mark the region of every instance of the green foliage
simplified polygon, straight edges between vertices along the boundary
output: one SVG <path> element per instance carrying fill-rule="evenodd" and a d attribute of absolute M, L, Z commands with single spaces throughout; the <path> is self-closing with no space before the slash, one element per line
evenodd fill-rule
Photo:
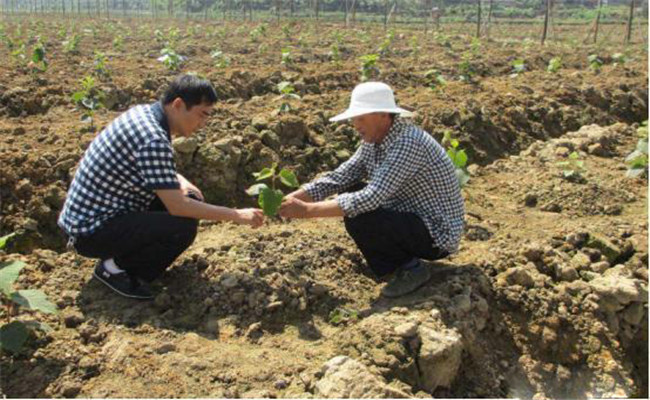
<path fill-rule="evenodd" d="M 63 52 L 67 54 L 79 54 L 79 45 L 81 40 L 81 36 L 77 34 L 72 34 L 72 35 L 68 37 L 65 41 L 62 42 Z"/>
<path fill-rule="evenodd" d="M 603 65 L 603 62 L 601 58 L 596 54 L 592 54 L 588 56 L 589 69 L 590 69 L 596 73 L 600 72 L 601 69 Z"/>
<path fill-rule="evenodd" d="M 557 164 L 562 170 L 562 174 L 565 179 L 573 181 L 578 181 L 583 180 L 582 173 L 586 171 L 583 160 L 580 160 L 580 157 L 578 153 L 574 151 L 568 156 L 568 160 L 559 162 Z"/>
<path fill-rule="evenodd" d="M 300 99 L 299 95 L 295 93 L 295 88 L 290 82 L 284 81 L 277 84 L 277 89 L 280 94 L 281 95 L 276 98 L 283 101 L 281 105 L 278 110 L 279 113 L 287 112 L 291 111 L 291 105 L 287 102 L 291 99 Z"/>
<path fill-rule="evenodd" d="M 265 215 L 272 216 L 276 215 L 284 197 L 283 191 L 276 189 L 276 181 L 279 179 L 282 184 L 290 188 L 296 188 L 300 186 L 294 173 L 287 169 L 283 169 L 277 172 L 277 162 L 270 168 L 265 168 L 258 172 L 253 174 L 257 182 L 264 180 L 271 179 L 271 187 L 264 183 L 258 183 L 253 185 L 246 190 L 247 195 L 258 196 L 258 203 Z"/>
<path fill-rule="evenodd" d="M 562 65 L 561 57 L 555 57 L 550 60 L 548 65 L 547 70 L 550 73 L 555 73 L 559 71 Z"/>
<path fill-rule="evenodd" d="M 329 313 L 329 322 L 333 325 L 338 325 L 351 323 L 359 321 L 359 315 L 358 310 L 345 308 L 341 307 L 337 307 Z"/>
<path fill-rule="evenodd" d="M 30 331 L 37 329 L 48 331 L 49 327 L 45 324 L 35 321 L 21 321 L 17 320 L 11 321 L 11 317 L 15 315 L 17 308 L 20 307 L 30 310 L 53 314 L 57 312 L 55 305 L 49 301 L 44 293 L 39 290 L 22 290 L 14 291 L 13 286 L 25 264 L 19 261 L 9 261 L 0 263 L 0 301 L 6 311 L 7 322 L 0 327 L 0 349 L 14 353 L 20 352 L 29 335 Z M 0 249 L 5 247 L 7 240 L 14 234 L 11 234 L 0 238 Z"/>
<path fill-rule="evenodd" d="M 367 54 L 369 55 L 364 55 L 360 57 L 362 64 L 360 69 L 361 71 L 361 81 L 364 82 L 380 74 L 380 72 L 376 64 L 379 59 L 379 54 Z"/>
<path fill-rule="evenodd" d="M 86 76 L 81 79 L 81 89 L 72 95 L 72 101 L 77 107 L 83 111 L 81 121 L 90 123 L 91 128 L 94 128 L 94 114 L 99 108 L 104 107 L 102 103 L 104 96 L 103 92 L 97 87 L 94 78 L 91 76 Z"/>
<path fill-rule="evenodd" d="M 470 179 L 470 175 L 466 168 L 468 160 L 467 154 L 464 150 L 459 148 L 459 141 L 451 137 L 451 131 L 447 130 L 444 134 L 442 142 L 443 146 L 447 145 L 446 153 L 451 160 L 455 168 L 456 176 L 461 187 L 465 186 Z"/>
<path fill-rule="evenodd" d="M 643 177 L 647 178 L 648 174 L 648 122 L 646 119 L 637 130 L 637 133 L 639 137 L 635 150 L 626 157 L 625 161 L 628 167 L 626 174 L 627 177 L 637 178 L 638 177 Z"/>
<path fill-rule="evenodd" d="M 178 54 L 172 47 L 166 47 L 161 50 L 161 56 L 157 60 L 163 63 L 164 66 L 170 71 L 178 71 L 185 60 L 185 57 Z"/>
<path fill-rule="evenodd" d="M 428 86 L 433 90 L 442 90 L 446 86 L 447 82 L 441 73 L 436 69 L 431 69 L 426 71 L 424 75 L 425 80 Z"/>

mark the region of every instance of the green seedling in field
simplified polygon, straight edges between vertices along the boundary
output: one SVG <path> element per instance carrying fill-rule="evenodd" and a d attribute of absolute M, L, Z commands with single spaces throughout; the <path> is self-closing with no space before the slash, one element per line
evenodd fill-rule
<path fill-rule="evenodd" d="M 361 71 L 361 81 L 364 82 L 380 74 L 380 72 L 376 64 L 379 58 L 379 54 L 367 54 L 369 55 L 364 55 L 360 57 L 362 64 L 360 69 Z"/>
<path fill-rule="evenodd" d="M 337 307 L 329 313 L 329 322 L 333 325 L 338 325 L 356 322 L 359 320 L 359 314 L 357 310 L 344 308 L 342 307 Z"/>
<path fill-rule="evenodd" d="M 161 56 L 157 60 L 163 63 L 166 68 L 171 71 L 178 71 L 185 60 L 185 57 L 178 54 L 172 47 L 166 47 L 161 50 Z"/>
<path fill-rule="evenodd" d="M 436 69 L 432 69 L 425 72 L 424 77 L 426 81 L 428 86 L 433 90 L 442 90 L 446 86 L 447 82 L 441 73 Z"/>
<path fill-rule="evenodd" d="M 526 67 L 524 61 L 521 59 L 517 59 L 512 62 L 513 69 L 512 72 L 510 76 L 512 77 L 516 77 L 517 76 L 521 73 L 525 71 Z"/>
<path fill-rule="evenodd" d="M 626 157 L 625 161 L 628 167 L 626 176 L 634 178 L 643 177 L 647 178 L 648 174 L 648 122 L 646 119 L 637 130 L 637 133 L 639 137 L 635 150 Z"/>
<path fill-rule="evenodd" d="M 277 88 L 280 94 L 281 95 L 276 98 L 283 101 L 278 111 L 280 113 L 287 112 L 291 111 L 291 107 L 288 101 L 292 99 L 300 99 L 299 95 L 295 93 L 295 88 L 290 82 L 284 81 L 277 85 Z"/>
<path fill-rule="evenodd" d="M 25 290 L 14 290 L 13 286 L 25 264 L 19 261 L 8 261 L 0 263 L 0 301 L 4 310 L 5 321 L 0 328 L 0 350 L 15 354 L 20 352 L 31 333 L 37 330 L 48 332 L 52 330 L 47 324 L 34 320 L 18 320 L 14 318 L 20 308 L 45 313 L 56 314 L 57 310 L 55 305 L 48 300 L 46 295 L 42 291 L 29 289 Z M 0 237 L 0 249 L 4 249 L 8 240 L 15 234 Z"/>
<path fill-rule="evenodd" d="M 66 40 L 62 42 L 63 52 L 69 54 L 79 54 L 79 45 L 81 40 L 81 36 L 77 34 L 72 34 L 74 35 L 69 36 Z"/>
<path fill-rule="evenodd" d="M 603 65 L 603 62 L 597 54 L 592 54 L 588 56 L 589 69 L 590 69 L 596 73 L 600 72 L 601 69 Z"/>
<path fill-rule="evenodd" d="M 270 168 L 265 168 L 258 172 L 253 174 L 257 182 L 264 180 L 271 179 L 271 184 L 270 188 L 266 183 L 258 183 L 253 185 L 246 190 L 247 195 L 258 196 L 258 203 L 266 216 L 276 216 L 284 196 L 283 192 L 275 187 L 278 179 L 285 187 L 294 188 L 300 187 L 298 181 L 292 170 L 283 169 L 277 172 L 277 162 Z"/>
<path fill-rule="evenodd" d="M 211 53 L 211 57 L 214 61 L 214 65 L 218 68 L 223 69 L 230 65 L 230 58 L 225 55 L 221 50 L 216 50 Z"/>
<path fill-rule="evenodd" d="M 96 87 L 95 81 L 92 76 L 86 76 L 81 81 L 81 89 L 72 95 L 72 100 L 77 107 L 84 112 L 81 121 L 89 123 L 92 129 L 94 129 L 94 114 L 99 108 L 104 107 L 102 103 L 104 96 L 100 89 Z"/>
<path fill-rule="evenodd" d="M 572 181 L 578 181 L 583 180 L 582 173 L 586 171 L 583 160 L 580 160 L 580 157 L 578 153 L 574 151 L 568 156 L 568 160 L 559 162 L 557 164 L 562 170 L 562 174 L 565 179 Z"/>
<path fill-rule="evenodd" d="M 561 58 L 559 57 L 555 57 L 550 60 L 546 70 L 550 73 L 557 73 L 560 69 L 562 65 Z"/>
<path fill-rule="evenodd" d="M 459 148 L 459 141 L 451 137 L 451 131 L 447 130 L 444 134 L 442 142 L 443 146 L 447 145 L 446 153 L 451 160 L 455 168 L 456 176 L 461 187 L 465 186 L 470 179 L 470 175 L 466 168 L 468 160 L 467 154 L 464 150 Z"/>
<path fill-rule="evenodd" d="M 96 51 L 94 56 L 93 67 L 93 74 L 100 79 L 108 79 L 112 76 L 106 64 L 107 62 L 107 57 L 103 52 Z"/>

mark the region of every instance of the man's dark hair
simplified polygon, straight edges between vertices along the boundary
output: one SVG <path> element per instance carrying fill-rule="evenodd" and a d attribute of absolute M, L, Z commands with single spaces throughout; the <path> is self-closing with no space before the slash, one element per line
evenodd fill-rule
<path fill-rule="evenodd" d="M 167 105 L 179 97 L 184 101 L 188 109 L 196 105 L 203 104 L 214 104 L 217 100 L 217 94 L 211 83 L 206 79 L 202 79 L 195 75 L 186 74 L 177 76 L 169 85 L 162 96 L 161 101 L 163 105 Z"/>

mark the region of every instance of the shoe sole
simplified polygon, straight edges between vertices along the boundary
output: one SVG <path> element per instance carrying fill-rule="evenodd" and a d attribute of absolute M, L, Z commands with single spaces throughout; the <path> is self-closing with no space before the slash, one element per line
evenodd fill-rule
<path fill-rule="evenodd" d="M 94 270 L 93 273 L 93 277 L 100 281 L 101 282 L 110 289 L 124 297 L 133 299 L 144 300 L 150 300 L 154 298 L 153 296 L 142 296 L 130 295 L 122 292 L 111 285 L 97 274 Z"/>
<path fill-rule="evenodd" d="M 431 280 L 432 276 L 430 273 L 429 276 L 419 285 L 413 289 L 413 290 L 406 293 L 393 295 L 388 294 L 390 295 L 385 294 L 382 290 L 381 295 L 386 298 L 397 298 L 405 296 L 413 293 L 420 289 L 425 285 Z"/>

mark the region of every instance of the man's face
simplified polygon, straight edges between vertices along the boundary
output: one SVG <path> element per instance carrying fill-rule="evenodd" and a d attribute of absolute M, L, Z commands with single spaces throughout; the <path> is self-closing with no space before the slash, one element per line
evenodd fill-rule
<path fill-rule="evenodd" d="M 175 128 L 179 135 L 180 136 L 188 137 L 193 133 L 202 128 L 212 114 L 214 106 L 212 104 L 202 103 L 194 106 L 188 109 L 181 98 L 176 98 L 172 104 L 174 111 Z"/>
<path fill-rule="evenodd" d="M 362 115 L 352 118 L 352 121 L 355 128 L 360 134 L 363 141 L 367 143 L 381 143 L 386 135 L 391 125 L 392 121 L 388 113 L 371 113 Z"/>

